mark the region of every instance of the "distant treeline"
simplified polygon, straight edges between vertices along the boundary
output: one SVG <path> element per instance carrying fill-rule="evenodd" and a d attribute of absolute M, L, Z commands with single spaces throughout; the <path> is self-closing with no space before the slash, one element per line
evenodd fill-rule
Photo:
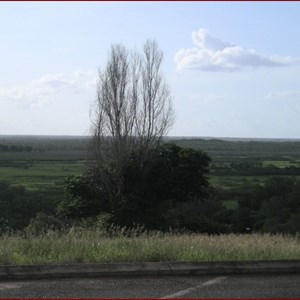
<path fill-rule="evenodd" d="M 0 144 L 3 148 L 3 151 L 0 147 L 0 151 L 17 152 L 13 150 L 17 147 L 19 150 L 19 152 L 28 150 L 20 150 L 23 149 L 31 149 L 31 151 L 39 152 L 62 151 L 87 151 L 90 141 L 90 137 L 80 137 L 58 136 L 0 136 Z"/>
<path fill-rule="evenodd" d="M 13 145 L 6 145 L 0 144 L 0 152 L 30 152 L 34 149 L 30 146 Z"/>
<path fill-rule="evenodd" d="M 300 176 L 300 162 L 296 165 L 290 165 L 281 168 L 275 165 L 270 164 L 268 165 L 263 165 L 263 162 L 260 160 L 252 161 L 248 160 L 248 161 L 223 163 L 221 162 L 213 163 L 211 166 L 211 174 L 221 176 L 272 176 L 276 175 L 287 176 Z"/>
<path fill-rule="evenodd" d="M 224 161 L 225 156 L 231 161 L 233 160 L 248 159 L 248 155 L 252 161 L 254 157 L 264 158 L 265 157 L 271 157 L 278 158 L 278 155 L 282 156 L 295 156 L 300 157 L 300 141 L 280 141 L 245 141 L 241 140 L 235 141 L 228 141 L 216 139 L 211 139 L 207 140 L 201 139 L 181 139 L 179 140 L 174 140 L 174 142 L 180 146 L 185 147 L 189 147 L 197 149 L 201 149 L 209 154 L 215 161 L 218 160 Z M 287 160 L 291 159 L 288 157 Z"/>
<path fill-rule="evenodd" d="M 256 158 L 263 159 L 266 157 L 269 159 L 276 158 L 277 160 L 279 154 L 282 160 L 290 160 L 291 157 L 300 158 L 300 141 L 296 140 L 284 141 L 279 140 L 265 141 L 254 141 L 242 140 L 232 141 L 219 139 L 183 138 L 172 138 L 172 142 L 173 142 L 182 147 L 189 147 L 195 149 L 200 149 L 206 152 L 212 157 L 213 161 L 235 161 L 246 160 Z M 0 143 L 2 147 L 0 151 L 16 151 L 16 145 L 18 149 L 28 149 L 26 150 L 18 150 L 21 151 L 27 151 L 31 148 L 34 152 L 67 151 L 87 151 L 91 140 L 91 136 L 0 136 Z M 165 141 L 169 141 L 168 137 Z"/>

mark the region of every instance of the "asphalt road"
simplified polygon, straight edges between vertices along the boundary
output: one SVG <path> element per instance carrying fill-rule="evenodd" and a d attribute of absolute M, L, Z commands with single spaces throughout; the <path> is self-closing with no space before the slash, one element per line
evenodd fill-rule
<path fill-rule="evenodd" d="M 35 280 L 21 281 L 5 281 L 0 282 L 0 298 L 109 298 L 212 298 L 300 298 L 300 274 L 295 274 L 291 275 L 258 275 L 210 276 L 191 276 L 187 277 L 179 276 L 153 277 L 113 277 L 86 279 Z"/>

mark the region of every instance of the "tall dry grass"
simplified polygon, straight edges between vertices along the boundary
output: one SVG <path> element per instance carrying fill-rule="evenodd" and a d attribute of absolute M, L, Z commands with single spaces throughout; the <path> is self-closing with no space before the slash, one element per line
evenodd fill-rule
<path fill-rule="evenodd" d="M 121 229 L 113 234 L 108 235 L 102 231 L 95 229 L 71 228 L 62 232 L 49 231 L 38 236 L 21 233 L 3 234 L 0 238 L 0 265 L 38 264 L 77 263 L 140 262 L 156 262 L 160 261 L 189 262 L 233 260 L 268 260 L 291 259 L 300 259 L 300 240 L 299 236 L 261 234 L 233 234 L 212 236 L 203 234 L 167 233 L 155 232 L 149 233 L 137 231 L 125 232 Z"/>

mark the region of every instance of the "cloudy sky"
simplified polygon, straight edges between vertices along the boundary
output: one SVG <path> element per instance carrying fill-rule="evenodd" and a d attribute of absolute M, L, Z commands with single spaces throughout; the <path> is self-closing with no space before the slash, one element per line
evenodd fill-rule
<path fill-rule="evenodd" d="M 90 125 L 89 112 L 96 96 L 97 69 L 105 64 L 111 43 L 122 43 L 129 48 L 140 49 L 147 38 L 155 38 L 164 53 L 163 70 L 173 96 L 176 121 L 168 135 L 175 136 L 253 137 L 264 138 L 300 138 L 300 2 L 281 2 L 115 2 L 111 3 L 99 2 L 0 2 L 0 134 L 84 135 L 88 134 Z"/>

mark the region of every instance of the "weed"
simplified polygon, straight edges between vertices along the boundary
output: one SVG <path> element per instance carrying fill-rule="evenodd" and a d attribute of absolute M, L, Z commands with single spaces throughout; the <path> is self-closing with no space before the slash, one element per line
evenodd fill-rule
<path fill-rule="evenodd" d="M 213 236 L 200 234 L 148 232 L 138 232 L 121 229 L 112 236 L 96 229 L 70 228 L 60 232 L 50 231 L 38 236 L 26 236 L 22 233 L 4 234 L 0 237 L 0 264 L 9 264 L 13 265 L 26 264 L 84 263 L 125 262 L 138 262 L 173 261 L 190 262 L 232 260 L 267 260 L 290 259 L 300 259 L 300 240 L 298 236 L 285 235 L 257 234 L 238 235 L 234 234 Z"/>

